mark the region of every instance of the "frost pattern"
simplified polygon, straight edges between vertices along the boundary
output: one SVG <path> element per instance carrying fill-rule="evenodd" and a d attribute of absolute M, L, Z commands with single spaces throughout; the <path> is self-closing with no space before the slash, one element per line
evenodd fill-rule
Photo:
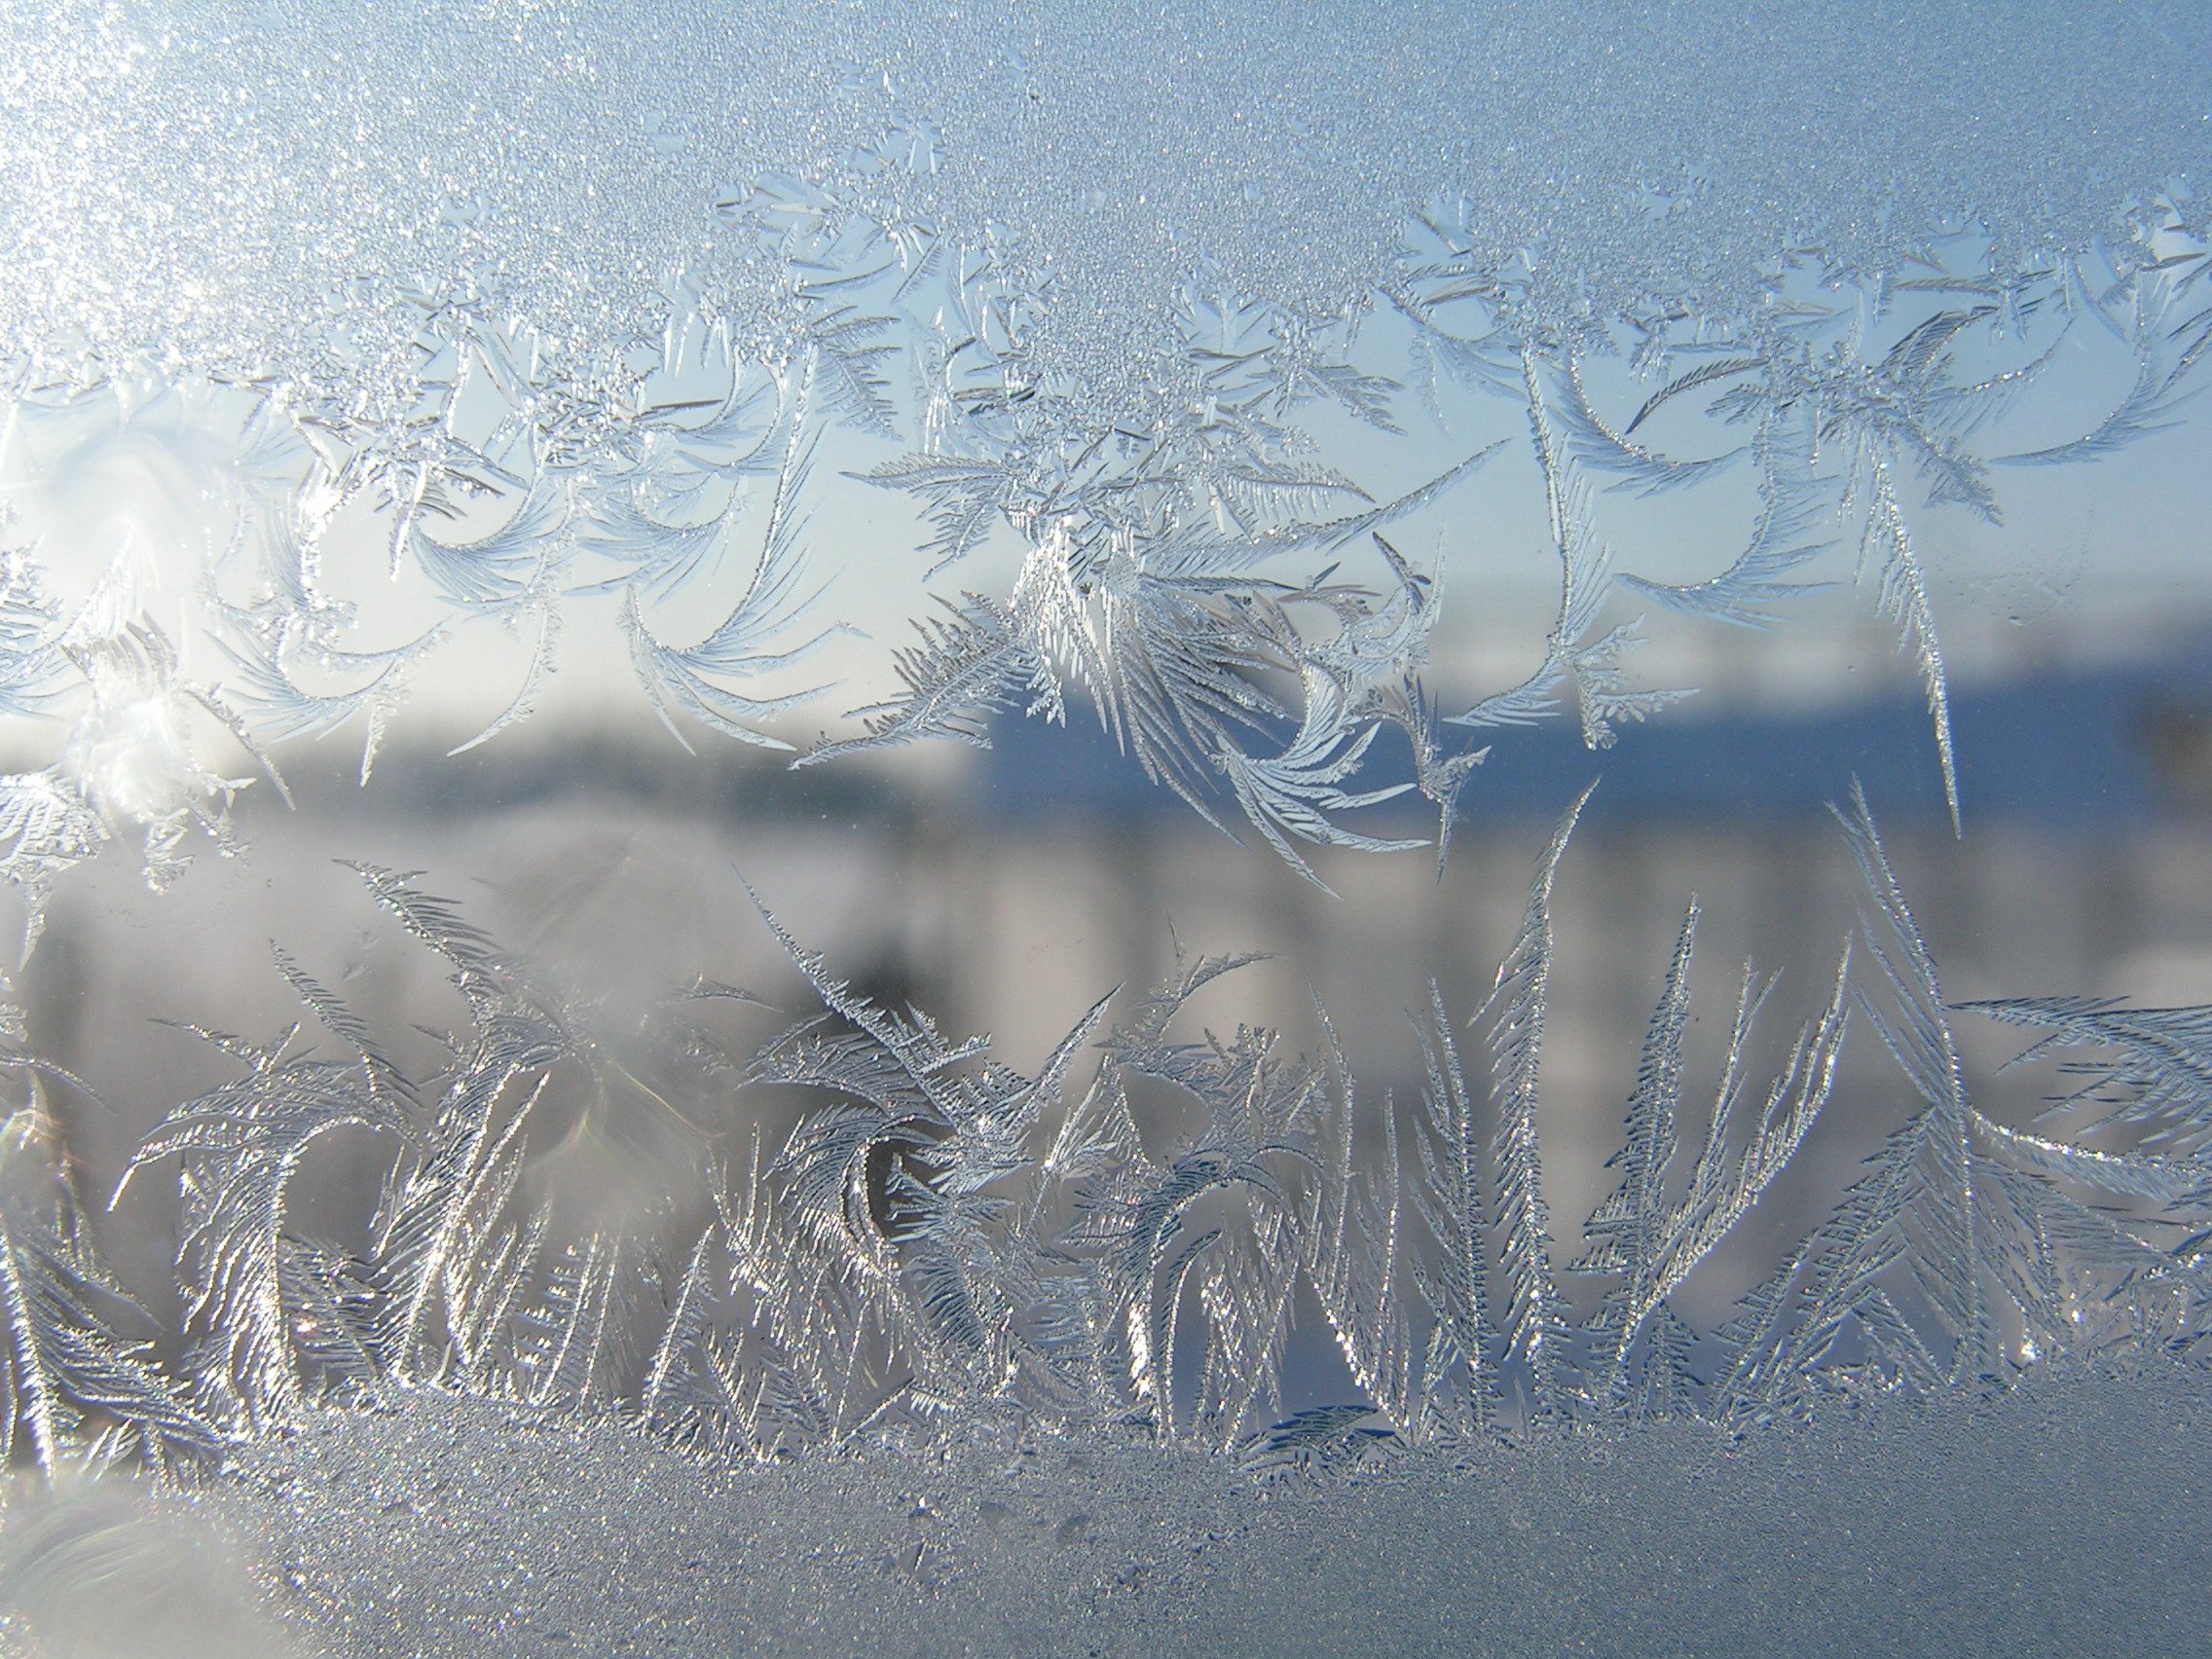
<path fill-rule="evenodd" d="M 1154 786 L 1318 884 L 1307 848 L 1447 852 L 1490 747 L 1557 718 L 1601 751 L 1691 692 L 1642 676 L 1641 604 L 1726 626 L 1772 627 L 1803 593 L 1847 579 L 1869 590 L 1922 689 L 1953 829 L 1967 824 L 1934 580 L 1946 512 L 1998 524 L 2003 470 L 2092 461 L 2175 424 L 2212 350 L 2212 242 L 2176 194 L 2138 202 L 2116 240 L 2012 270 L 1954 235 L 1897 272 L 1782 259 L 1758 308 L 1722 316 L 1669 299 L 1604 315 L 1481 249 L 1473 203 L 1447 196 L 1407 216 L 1396 259 L 1331 313 L 1294 311 L 1197 269 L 1163 306 L 1144 375 L 1088 387 L 1040 324 L 1070 299 L 1010 238 L 940 235 L 914 186 L 953 161 L 940 132 L 904 117 L 836 166 L 757 174 L 701 205 L 722 238 L 776 276 L 770 300 L 741 309 L 699 271 L 671 274 L 659 331 L 612 359 L 571 357 L 555 320 L 515 314 L 491 271 L 358 298 L 407 324 L 407 360 L 364 365 L 345 332 L 251 380 L 57 348 L 9 355 L 0 411 L 0 711 L 52 736 L 49 762 L 0 778 L 0 872 L 22 893 L 27 962 L 56 883 L 120 839 L 163 888 L 200 834 L 237 854 L 236 796 L 258 782 L 289 800 L 276 752 L 348 730 L 364 785 L 414 683 L 502 639 L 520 666 L 459 755 L 531 720 L 576 636 L 604 635 L 675 742 L 736 741 L 816 767 L 925 740 L 987 747 L 1011 720 L 1091 720 Z M 1559 820 L 1488 995 L 1437 984 L 1415 1017 L 1419 1099 L 1373 1099 L 1318 1006 L 1316 1056 L 1269 1028 L 1193 1031 L 1190 1006 L 1248 959 L 1181 960 L 1163 984 L 1089 1006 L 1034 1076 L 857 987 L 761 910 L 819 1007 L 750 1051 L 726 1051 L 687 1022 L 687 1002 L 744 995 L 704 983 L 660 1012 L 678 1075 L 644 1085 L 601 1047 L 581 1007 L 403 871 L 357 866 L 377 904 L 447 966 L 464 1016 L 428 1067 L 280 950 L 302 1023 L 262 1038 L 189 1026 L 237 1075 L 166 1113 L 109 1201 L 174 1180 L 181 1321 L 166 1332 L 103 1270 L 46 1096 L 82 1084 L 11 1046 L 0 1065 L 19 1100 L 0 1140 L 0 1453 L 53 1471 L 71 1455 L 183 1467 L 311 1407 L 435 1387 L 627 1419 L 712 1456 L 768 1457 L 867 1438 L 921 1442 L 976 1419 L 1134 1426 L 1273 1470 L 1339 1466 L 1513 1427 L 1693 1415 L 1737 1429 L 1866 1394 L 1990 1384 L 2049 1355 L 2201 1346 L 2212 1014 L 2046 998 L 1970 1005 L 2069 1054 L 2055 1133 L 1998 1123 L 1971 1099 L 1937 970 L 1862 794 L 1836 815 L 1864 894 L 1860 927 L 1776 1053 L 1777 981 L 1745 967 L 1717 1080 L 1686 1076 L 1697 901 L 1666 965 L 1589 1252 L 1561 1261 L 1538 1136 L 1558 887 L 1587 792 Z M 1538 496 L 1560 601 L 1528 673 L 1457 707 L 1431 683 L 1447 573 L 1414 528 L 1487 524 L 1518 489 Z M 548 1098 L 616 1110 L 638 1093 L 805 1102 L 793 1128 L 621 1221 L 563 1174 Z M 1721 1321 L 1696 1322 L 1687 1293 L 1821 1126 L 1850 1030 L 1885 1055 L 1901 1119 L 1832 1214 Z M 820 552 L 837 491 L 909 509 L 929 605 L 884 651 L 898 689 L 807 737 L 859 608 Z M 1719 489 L 1748 469 L 1759 506 L 1747 540 L 1691 582 L 1641 575 L 1617 502 Z M 346 1137 L 390 1157 L 366 1235 L 322 1236 L 291 1202 L 299 1172 Z M 1358 1398 L 1292 1413 L 1283 1375 L 1295 1316 L 1317 1305 Z M 2027 417 L 2063 351 L 2120 368 L 2109 408 Z M 1139 1131 L 1163 1094 L 1203 1122 L 1167 1148 Z M 1414 839 L 1385 808 L 1419 795 L 1435 832 Z"/>
<path fill-rule="evenodd" d="M 2115 1148 L 1997 1123 L 1971 1100 L 1933 959 L 1862 795 L 1836 813 L 1863 894 L 1857 933 L 1781 1048 L 1761 1037 L 1779 981 L 1746 966 L 1715 1081 L 1693 1083 L 1684 1056 L 1700 908 L 1689 901 L 1631 1084 L 1615 1187 L 1590 1219 L 1591 1251 L 1568 1267 L 1556 1258 L 1537 1124 L 1556 883 L 1572 877 L 1573 802 L 1540 855 L 1521 923 L 1487 999 L 1460 1011 L 1441 985 L 1414 1018 L 1426 1080 L 1410 1113 L 1364 1095 L 1322 1008 L 1318 1055 L 1293 1052 L 1277 1030 L 1189 1031 L 1189 1004 L 1252 959 L 1180 960 L 1162 984 L 1088 1008 L 1032 1076 L 916 1011 L 870 999 L 761 911 L 817 1005 L 747 1053 L 721 1052 L 682 1011 L 746 994 L 703 981 L 663 1014 L 687 1075 L 661 1084 L 663 1104 L 795 1092 L 804 1104 L 790 1133 L 616 1227 L 536 1126 L 547 1097 L 610 1100 L 636 1082 L 590 1036 L 591 1010 L 567 1007 L 452 905 L 397 871 L 358 866 L 373 900 L 446 965 L 466 1018 L 430 1073 L 410 1073 L 358 1014 L 288 956 L 275 964 L 323 1036 L 292 1028 L 266 1043 L 197 1031 L 237 1066 L 236 1079 L 174 1108 L 138 1150 L 116 1198 L 172 1169 L 182 1202 L 183 1343 L 157 1350 L 115 1321 L 137 1313 L 102 1273 L 45 1129 L 41 1090 L 83 1086 L 18 1053 L 10 1068 L 27 1096 L 7 1140 L 5 1431 L 40 1463 L 134 1448 L 163 1464 L 293 1419 L 308 1405 L 432 1386 L 630 1421 L 717 1457 L 772 1457 L 862 1438 L 914 1443 L 999 1418 L 1064 1428 L 1119 1422 L 1235 1455 L 1258 1472 L 1362 1466 L 1396 1450 L 1562 1423 L 1696 1416 L 1735 1430 L 1865 1395 L 1998 1384 L 2056 1354 L 2199 1349 L 2212 1288 L 2201 1247 L 2212 1189 L 2200 1151 L 2212 1107 L 2197 1044 L 2206 1010 L 2130 1012 L 2070 1001 L 1980 1004 L 1977 1012 L 2049 1032 L 2038 1047 L 2117 1049 L 2058 1109 L 2126 1132 Z M 1852 1026 L 1870 1034 L 1904 1117 L 1829 1216 L 1721 1321 L 1695 1322 L 1683 1296 L 1817 1130 Z M 369 1237 L 325 1237 L 288 1201 L 291 1179 L 325 1134 L 368 1133 L 392 1154 Z M 1358 1398 L 1290 1413 L 1282 1370 L 1296 1308 L 1317 1303 Z M 1178 1144 L 1155 1148 L 1138 1125 L 1162 1088 L 1203 1116 Z"/>
<path fill-rule="evenodd" d="M 81 1202 L 67 1177 L 60 1141 L 44 1106 L 45 1070 L 17 1051 L 4 1057 L 10 1073 L 23 1084 L 27 1102 L 0 1124 L 0 1462 L 23 1461 L 51 1479 L 72 1454 L 95 1464 L 132 1456 L 158 1471 L 213 1458 L 222 1445 L 222 1430 L 155 1361 L 155 1320 L 107 1273 L 92 1245 Z M 64 1073 L 53 1081 L 75 1085 Z"/>
<path fill-rule="evenodd" d="M 413 682 L 498 635 L 523 651 L 506 697 L 456 752 L 502 737 L 532 717 L 572 639 L 617 639 L 645 703 L 686 747 L 702 735 L 789 752 L 799 766 L 931 739 L 986 746 L 1007 720 L 1091 719 L 1156 783 L 1223 830 L 1248 830 L 1305 876 L 1308 846 L 1395 851 L 1419 844 L 1375 810 L 1418 793 L 1434 815 L 1438 858 L 1491 744 L 1566 712 L 1596 750 L 1689 692 L 1639 679 L 1640 602 L 1726 625 L 1770 626 L 1799 594 L 1848 578 L 1866 585 L 1921 683 L 1953 827 L 1966 821 L 1935 584 L 1945 510 L 1998 524 L 2004 469 L 2089 461 L 2174 424 L 2212 350 L 2206 234 L 2177 196 L 2139 202 L 2120 238 L 2024 269 L 1999 269 L 1972 236 L 1938 238 L 1901 271 L 1854 270 L 1800 253 L 1776 266 L 1763 307 L 1726 317 L 1669 301 L 1612 316 L 1562 306 L 1528 262 L 1484 259 L 1468 201 L 1446 198 L 1407 217 L 1398 260 L 1331 315 L 1297 313 L 1198 270 L 1166 305 L 1144 390 L 1096 394 L 1045 348 L 1039 323 L 1067 298 L 996 237 L 956 244 L 923 219 L 907 186 L 947 160 L 910 122 L 834 168 L 760 174 L 711 204 L 720 234 L 782 274 L 775 303 L 739 310 L 686 273 L 667 284 L 663 329 L 614 361 L 571 361 L 543 323 L 503 311 L 490 278 L 369 298 L 413 320 L 412 364 L 371 376 L 336 338 L 322 357 L 252 383 L 56 352 L 17 359 L 0 417 L 22 462 L 0 470 L 0 509 L 65 487 L 95 496 L 123 476 L 193 480 L 199 506 L 107 525 L 89 550 L 12 540 L 0 555 L 0 708 L 70 723 L 56 762 L 0 787 L 0 868 L 29 900 L 26 951 L 52 885 L 110 838 L 143 836 L 149 880 L 167 880 L 196 827 L 228 850 L 232 770 L 279 777 L 262 749 L 355 731 L 364 781 Z M 1409 552 L 1408 522 L 1481 526 L 1532 469 L 1544 499 L 1561 598 L 1534 672 L 1461 708 L 1438 707 L 1428 651 L 1445 601 L 1442 559 Z M 909 640 L 877 643 L 897 689 L 811 741 L 793 719 L 827 694 L 826 648 L 851 645 L 856 600 L 819 558 L 818 509 L 837 492 L 891 492 L 920 516 L 911 552 L 934 585 Z M 1702 580 L 1657 581 L 1606 536 L 1613 497 L 1712 491 L 1748 466 L 1761 506 L 1747 541 Z M 2082 415 L 2036 403 L 2061 355 L 2126 370 L 2115 404 Z M 157 616 L 156 566 L 182 556 L 194 602 Z M 341 568 L 371 526 L 390 604 Z M 1367 452 L 1435 460 L 1412 479 L 1324 460 Z M 108 573 L 78 597 L 53 578 L 113 560 Z M 1473 438 L 1503 414 L 1529 441 Z"/>

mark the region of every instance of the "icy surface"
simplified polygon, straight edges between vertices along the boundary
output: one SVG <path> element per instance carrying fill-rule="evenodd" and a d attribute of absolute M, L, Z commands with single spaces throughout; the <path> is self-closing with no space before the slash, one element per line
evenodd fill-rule
<path fill-rule="evenodd" d="M 2172 1650 L 2203 1625 L 2194 1466 L 2212 1297 L 2212 24 L 2201 7 L 1642 6 L 1137 9 L 571 6 L 0 5 L 0 1434 L 6 1634 L 42 1651 L 174 1643 L 414 1650 L 1595 1649 Z"/>
<path fill-rule="evenodd" d="M 1400 208 L 1449 190 L 1478 203 L 1474 240 L 1488 264 L 1539 247 L 1546 279 L 1611 309 L 1641 296 L 1690 294 L 1723 312 L 1752 299 L 1758 262 L 1814 243 L 1857 264 L 1892 263 L 1927 229 L 1979 218 L 2014 252 L 2085 243 L 2122 199 L 2207 164 L 2212 27 L 2195 4 L 2009 5 L 1972 12 L 1877 4 L 1418 5 L 1372 14 L 1248 2 L 1186 8 L 906 4 L 854 9 L 784 0 L 744 13 L 661 2 L 612 15 L 533 0 L 328 10 L 296 4 L 12 7 L 4 24 L 20 43 L 0 111 L 18 137 L 0 160 L 0 211 L 22 257 L 0 308 L 0 339 L 83 329 L 107 345 L 170 345 L 213 367 L 281 358 L 306 329 L 366 322 L 402 286 L 438 286 L 463 262 L 495 273 L 521 312 L 586 353 L 622 349 L 675 268 L 733 263 L 708 209 L 718 193 L 768 170 L 826 166 L 873 147 L 878 167 L 916 168 L 925 215 L 961 240 L 1001 225 L 1063 288 L 1062 341 L 1101 375 L 1134 343 L 1149 353 L 1167 295 L 1204 260 L 1262 297 L 1328 311 L 1352 299 L 1389 249 Z"/>
<path fill-rule="evenodd" d="M 613 1426 L 580 1428 L 436 1396 L 413 1397 L 389 1414 L 323 1417 L 243 1455 L 235 1478 L 154 1510 L 248 1561 L 287 1650 L 363 1656 L 419 1653 L 1017 1652 L 1757 1652 L 2178 1654 L 2195 1647 L 2206 1619 L 2207 1513 L 2197 1458 L 2210 1404 L 2199 1375 L 2051 1378 L 1995 1407 L 1941 1406 L 1728 1444 L 1693 1427 L 1475 1450 L 1456 1466 L 1424 1457 L 1358 1478 L 1264 1482 L 1227 1462 L 1121 1439 L 968 1445 L 927 1459 L 895 1455 L 719 1473 Z M 155 1569 L 118 1550 L 128 1568 L 106 1583 L 111 1604 L 129 1605 Z M 18 1496 L 8 1529 L 61 1529 Z M 236 1652 L 228 1632 L 162 1651 Z"/>

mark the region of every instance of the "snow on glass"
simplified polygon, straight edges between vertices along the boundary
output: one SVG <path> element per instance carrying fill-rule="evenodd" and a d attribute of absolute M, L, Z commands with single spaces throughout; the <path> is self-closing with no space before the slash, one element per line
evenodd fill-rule
<path fill-rule="evenodd" d="M 265 378 L 81 350 L 8 358 L 0 593 L 0 707 L 46 723 L 52 763 L 0 778 L 0 866 L 23 904 L 17 973 L 35 972 L 46 906 L 88 860 L 130 857 L 159 890 L 203 848 L 237 856 L 240 791 L 283 793 L 286 752 L 350 731 L 364 784 L 424 677 L 480 660 L 512 665 L 456 756 L 527 728 L 572 635 L 600 634 L 677 743 L 744 743 L 823 769 L 903 745 L 987 745 L 1013 721 L 1091 722 L 1181 807 L 1317 884 L 1310 849 L 1450 854 L 1494 748 L 1560 719 L 1598 752 L 1692 692 L 1642 673 L 1645 616 L 1660 607 L 1711 627 L 1783 627 L 1807 594 L 1849 585 L 1888 624 L 1925 706 L 1927 756 L 1956 833 L 1972 835 L 1932 569 L 1945 509 L 1994 525 L 2021 469 L 2085 466 L 2175 423 L 2212 350 L 2212 244 L 2184 194 L 2145 198 L 2091 249 L 2010 265 L 1975 235 L 1938 236 L 1897 270 L 1791 255 L 1742 312 L 1568 304 L 1526 257 L 1491 259 L 1461 197 L 1408 213 L 1394 257 L 1338 311 L 1311 314 L 1197 269 L 1166 308 L 1147 373 L 1111 395 L 1055 359 L 1039 324 L 1065 297 L 996 240 L 943 234 L 908 199 L 948 159 L 941 131 L 906 116 L 834 168 L 758 173 L 711 203 L 718 234 L 777 274 L 759 304 L 680 276 L 656 337 L 582 361 L 473 276 L 369 297 L 406 350 L 366 367 L 349 340 Z M 1374 1096 L 1316 1005 L 1317 1052 L 1261 1026 L 1200 1030 L 1187 1005 L 1249 959 L 1182 959 L 1163 984 L 1098 999 L 1032 1075 L 856 985 L 762 909 L 815 1007 L 756 1047 L 732 1049 L 697 1013 L 747 993 L 703 979 L 653 1011 L 667 1094 L 803 1101 L 795 1122 L 619 1227 L 547 1174 L 536 1132 L 544 1100 L 637 1088 L 551 980 L 407 872 L 359 864 L 373 901 L 449 970 L 461 1014 L 430 1066 L 280 947 L 298 1023 L 244 1036 L 193 1026 L 236 1076 L 166 1112 L 113 1193 L 80 1191 L 52 1102 L 89 1086 L 32 1051 L 15 1011 L 1 1057 L 18 1104 L 0 1146 L 0 1451 L 50 1471 L 78 1456 L 193 1466 L 310 1407 L 437 1387 L 629 1421 L 719 1457 L 771 1457 L 861 1440 L 921 1443 L 979 1421 L 1137 1426 L 1269 1466 L 1347 1465 L 1501 1430 L 1692 1415 L 1733 1429 L 1812 1414 L 1825 1400 L 2003 1383 L 2037 1358 L 2198 1347 L 2212 1291 L 2200 1248 L 2212 1195 L 2212 1013 L 2050 997 L 1953 1006 L 1863 794 L 1835 778 L 1836 856 L 1857 869 L 1862 914 L 1816 993 L 1745 966 L 1715 1076 L 1684 1057 L 1700 906 L 1686 894 L 1585 1254 L 1556 1244 L 1537 1129 L 1558 885 L 1588 792 L 1563 809 L 1493 982 L 1430 986 L 1417 1101 Z M 1558 600 L 1531 673 L 1456 702 L 1429 676 L 1448 572 L 1415 530 L 1497 520 L 1539 498 Z M 1847 1045 L 1882 1054 L 1899 1122 L 1836 1206 L 1718 1319 L 1689 1292 L 1817 1130 Z M 827 527 L 878 497 L 904 504 L 925 601 L 901 639 L 859 640 Z M 1951 1025 L 1962 1013 L 2024 1027 L 2081 1080 L 2034 1130 L 1986 1117 L 1970 1096 Z M 179 1314 L 166 1327 L 101 1265 L 90 1218 L 159 1186 L 177 1195 Z M 1696 573 L 1641 574 L 1633 501 L 1751 491 L 1750 533 Z M 340 1130 L 379 1141 L 386 1168 L 362 1235 L 328 1237 L 291 1202 L 295 1177 Z M 1350 1382 L 1344 1400 L 1293 1411 L 1283 1382 L 1295 1321 L 1317 1313 Z M 1203 1121 L 1177 1146 L 1148 1142 L 1135 1101 L 1164 1088 Z M 846 707 L 832 682 L 870 648 L 882 695 Z M 2090 408 L 2062 378 L 2088 362 L 2112 395 Z M 368 600 L 350 569 L 368 541 L 381 577 Z"/>

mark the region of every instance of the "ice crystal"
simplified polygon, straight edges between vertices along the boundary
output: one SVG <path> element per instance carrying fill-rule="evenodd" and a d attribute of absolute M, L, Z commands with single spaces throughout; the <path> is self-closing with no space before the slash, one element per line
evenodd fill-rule
<path fill-rule="evenodd" d="M 110 1276 L 93 1247 L 82 1206 L 61 1163 L 58 1140 L 44 1103 L 41 1070 L 18 1053 L 8 1056 L 14 1079 L 27 1087 L 28 1102 L 0 1124 L 0 1322 L 6 1330 L 0 1360 L 0 1459 L 21 1458 L 52 1478 L 74 1452 L 96 1463 L 133 1455 L 157 1469 L 216 1456 L 221 1432 L 156 1361 L 153 1318 Z"/>
<path fill-rule="evenodd" d="M 1364 1094 L 1324 1008 L 1318 1055 L 1294 1053 L 1276 1029 L 1185 1032 L 1190 1005 L 1251 966 L 1247 958 L 1185 960 L 1151 993 L 1088 1008 L 1033 1074 L 858 988 L 768 918 L 819 1008 L 761 1042 L 736 1069 L 742 1091 L 797 1093 L 793 1126 L 675 1200 L 671 1229 L 599 1220 L 535 1125 L 548 1098 L 604 1092 L 624 1077 L 572 1012 L 452 905 L 391 870 L 360 866 L 373 898 L 445 964 L 469 1018 L 426 1074 L 288 956 L 276 968 L 335 1048 L 290 1029 L 264 1043 L 198 1030 L 240 1074 L 173 1109 L 134 1154 L 119 1204 L 172 1167 L 181 1198 L 182 1348 L 119 1337 L 100 1299 L 125 1311 L 41 1147 L 41 1066 L 18 1056 L 31 1103 L 10 1127 L 8 1432 L 49 1467 L 74 1443 L 166 1461 L 295 1418 L 314 1399 L 380 1399 L 428 1385 L 638 1422 L 700 1452 L 757 1458 L 863 1437 L 913 1440 L 995 1416 L 1071 1426 L 1118 1421 L 1235 1453 L 1261 1471 L 1336 1467 L 1511 1426 L 1685 1415 L 1739 1428 L 1858 1390 L 1989 1385 L 2011 1354 L 2194 1346 L 2209 1287 L 2197 1245 L 2212 1189 L 2191 1150 L 2209 1112 L 2184 1040 L 2203 1011 L 2119 1012 L 2089 1003 L 1994 1003 L 1983 1012 L 2124 1052 L 2069 1103 L 2104 1099 L 2129 1143 L 2105 1149 L 1998 1122 L 1970 1098 L 1932 956 L 1862 795 L 1838 814 L 1864 899 L 1859 938 L 1763 1082 L 1751 1055 L 1779 981 L 1745 968 L 1702 1135 L 1686 1136 L 1690 979 L 1701 909 L 1692 900 L 1663 976 L 1628 1103 L 1617 1186 L 1589 1219 L 1590 1250 L 1569 1268 L 1558 1261 L 1537 1124 L 1554 950 L 1550 914 L 1581 799 L 1541 850 L 1521 925 L 1473 1021 L 1487 1034 L 1472 1073 L 1445 989 L 1416 1017 L 1425 1080 L 1410 1122 Z M 1823 1122 L 1855 1007 L 1905 1114 L 1832 1213 L 1718 1323 L 1684 1298 Z M 391 1154 L 369 1235 L 324 1235 L 291 1202 L 296 1175 L 336 1133 L 375 1135 Z M 1292 1412 L 1283 1381 L 1295 1305 L 1316 1302 L 1358 1398 Z M 1161 1088 L 1199 1114 L 1178 1143 L 1156 1146 L 1138 1123 Z M 727 1089 L 719 1064 L 687 1087 Z"/>

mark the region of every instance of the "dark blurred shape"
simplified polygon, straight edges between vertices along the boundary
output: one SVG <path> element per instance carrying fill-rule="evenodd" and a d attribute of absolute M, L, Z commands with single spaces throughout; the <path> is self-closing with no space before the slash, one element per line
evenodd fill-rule
<path fill-rule="evenodd" d="M 2212 805 L 2212 693 L 2200 692 L 2196 698 L 2163 697 L 2151 701 L 2141 715 L 2142 741 L 2150 756 L 2159 786 L 2174 800 L 2200 809 Z"/>
<path fill-rule="evenodd" d="M 1942 782 L 1927 711 L 1916 695 L 1902 693 L 1799 711 L 1702 710 L 1694 701 L 1651 723 L 1627 730 L 1605 751 L 1586 749 L 1571 718 L 1482 734 L 1493 747 L 1461 796 L 1462 821 L 1554 816 L 1597 774 L 1605 782 L 1589 806 L 1593 820 L 1782 820 L 1823 816 L 1856 777 L 1893 824 L 1944 816 Z M 2024 678 L 1954 685 L 1951 702 L 1964 808 L 1970 820 L 1999 818 L 2062 828 L 2112 820 L 2139 821 L 2212 796 L 2212 711 L 2204 690 L 2212 643 L 2199 639 L 2141 663 L 2046 671 Z M 1072 713 L 1066 728 L 1011 719 L 994 730 L 984 782 L 966 798 L 977 816 L 1037 819 L 1069 814 L 1129 817 L 1189 811 L 1169 791 L 1154 786 L 1087 714 Z M 1360 782 L 1377 789 L 1413 780 L 1410 756 L 1379 742 Z M 1413 830 L 1428 805 L 1411 793 L 1361 821 L 1368 828 L 1402 820 Z"/>

